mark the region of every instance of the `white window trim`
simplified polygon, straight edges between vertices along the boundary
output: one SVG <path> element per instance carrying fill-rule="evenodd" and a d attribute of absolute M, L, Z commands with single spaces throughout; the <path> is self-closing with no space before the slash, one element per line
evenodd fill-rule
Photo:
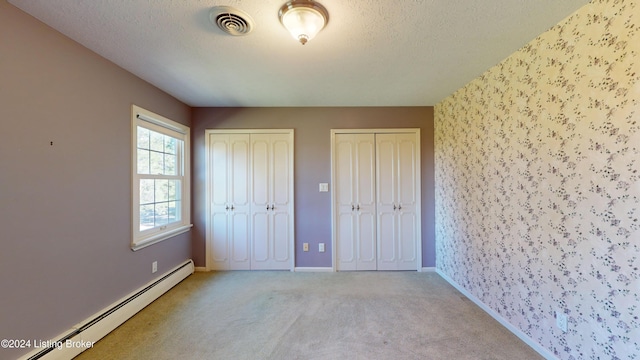
<path fill-rule="evenodd" d="M 132 174 L 131 178 L 132 190 L 132 234 L 131 249 L 135 251 L 191 230 L 190 203 L 191 194 L 190 185 L 190 128 L 181 124 L 132 104 L 132 118 L 131 122 L 132 134 Z M 181 207 L 182 221 L 159 228 L 155 228 L 143 231 L 139 230 L 140 217 L 139 192 L 139 182 L 140 178 L 137 174 L 137 129 L 138 125 L 173 136 L 177 133 L 182 135 L 183 145 L 183 158 L 181 169 L 183 176 Z"/>

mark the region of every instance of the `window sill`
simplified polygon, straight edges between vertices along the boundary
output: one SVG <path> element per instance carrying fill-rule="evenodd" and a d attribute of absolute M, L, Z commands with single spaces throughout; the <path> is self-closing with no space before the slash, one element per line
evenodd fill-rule
<path fill-rule="evenodd" d="M 193 227 L 193 224 L 187 224 L 189 225 L 184 225 L 171 230 L 142 239 L 136 242 L 132 243 L 131 248 L 134 251 L 136 251 L 146 247 L 168 239 L 188 231 Z"/>

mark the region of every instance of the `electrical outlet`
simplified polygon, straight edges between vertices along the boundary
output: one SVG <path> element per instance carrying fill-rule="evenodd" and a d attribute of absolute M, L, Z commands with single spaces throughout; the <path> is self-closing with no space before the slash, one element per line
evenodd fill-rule
<path fill-rule="evenodd" d="M 567 316 L 564 312 L 560 310 L 556 310 L 556 324 L 558 328 L 562 331 L 566 333 L 568 331 Z"/>
<path fill-rule="evenodd" d="M 303 243 L 303 250 L 304 252 L 308 252 L 309 250 L 309 244 L 307 243 Z"/>
<path fill-rule="evenodd" d="M 153 261 L 155 262 L 152 262 L 152 273 L 156 273 L 157 271 L 157 261 Z"/>
<path fill-rule="evenodd" d="M 319 243 L 319 247 L 318 251 L 321 252 L 325 252 L 325 244 L 323 243 Z"/>

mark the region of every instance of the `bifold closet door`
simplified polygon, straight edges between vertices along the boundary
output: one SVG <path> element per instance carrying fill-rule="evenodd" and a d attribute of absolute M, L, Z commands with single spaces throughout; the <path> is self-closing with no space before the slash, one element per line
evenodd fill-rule
<path fill-rule="evenodd" d="M 250 268 L 250 201 L 249 192 L 250 138 L 249 134 L 209 134 L 210 184 L 210 223 L 208 236 L 211 240 L 212 248 L 210 256 L 212 270 L 241 270 Z"/>
<path fill-rule="evenodd" d="M 376 262 L 375 167 L 375 134 L 336 134 L 334 140 L 335 162 L 334 167 L 336 184 L 335 189 L 336 193 L 337 225 L 336 233 L 337 253 L 337 270 L 376 270 Z"/>
<path fill-rule="evenodd" d="M 251 134 L 252 175 L 251 190 L 251 232 L 252 242 L 251 269 L 270 270 L 285 270 L 290 269 L 292 260 L 291 237 L 292 206 L 291 191 L 293 175 L 290 170 L 292 147 L 289 134 Z"/>
<path fill-rule="evenodd" d="M 417 196 L 417 187 L 420 185 L 416 183 L 418 167 L 417 160 L 417 140 L 415 134 L 376 134 L 376 170 L 377 228 L 378 246 L 377 251 L 378 257 L 377 270 L 415 270 L 417 266 L 417 206 L 419 202 Z"/>

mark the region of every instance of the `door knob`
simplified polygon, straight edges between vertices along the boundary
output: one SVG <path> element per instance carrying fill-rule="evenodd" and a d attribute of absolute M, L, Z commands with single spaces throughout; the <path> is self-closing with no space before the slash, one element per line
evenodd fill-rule
<path fill-rule="evenodd" d="M 272 203 L 271 208 L 272 211 L 273 209 L 274 211 L 275 207 Z"/>

